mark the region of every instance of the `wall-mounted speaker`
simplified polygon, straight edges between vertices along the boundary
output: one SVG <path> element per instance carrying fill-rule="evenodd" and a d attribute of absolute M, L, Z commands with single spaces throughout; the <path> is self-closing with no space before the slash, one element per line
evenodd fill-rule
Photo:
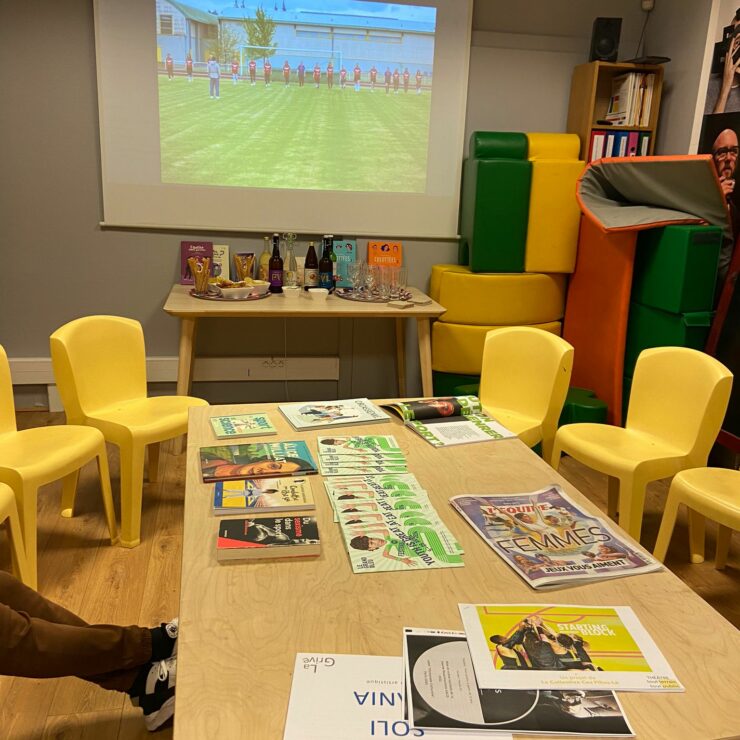
<path fill-rule="evenodd" d="M 589 61 L 599 60 L 600 61 L 614 62 L 617 60 L 622 18 L 612 18 L 598 17 L 594 19 L 592 34 Z"/>

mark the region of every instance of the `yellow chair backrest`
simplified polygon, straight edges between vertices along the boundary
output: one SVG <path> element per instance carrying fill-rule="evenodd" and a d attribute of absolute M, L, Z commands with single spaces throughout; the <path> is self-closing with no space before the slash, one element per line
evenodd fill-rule
<path fill-rule="evenodd" d="M 544 421 L 555 422 L 560 415 L 569 386 L 573 362 L 573 346 L 553 333 L 529 327 L 508 327 L 490 331 L 486 336 L 483 356 L 479 397 L 483 408 L 499 407 Z"/>
<path fill-rule="evenodd" d="M 2 345 L 0 345 L 0 434 L 10 432 L 17 431 L 12 382 L 7 355 Z"/>
<path fill-rule="evenodd" d="M 682 450 L 688 457 L 692 465 L 699 467 L 706 464 L 706 460 L 720 430 L 728 404 L 733 378 L 732 373 L 716 359 L 700 351 L 681 347 L 660 347 L 642 351 L 636 363 L 625 428 L 654 435 Z"/>
<path fill-rule="evenodd" d="M 146 362 L 143 332 L 140 324 L 134 320 L 112 316 L 92 316 L 81 318 L 68 323 L 53 333 L 50 339 L 52 363 L 56 382 L 67 416 L 68 423 L 82 423 L 86 417 L 99 409 L 124 400 L 146 397 Z"/>

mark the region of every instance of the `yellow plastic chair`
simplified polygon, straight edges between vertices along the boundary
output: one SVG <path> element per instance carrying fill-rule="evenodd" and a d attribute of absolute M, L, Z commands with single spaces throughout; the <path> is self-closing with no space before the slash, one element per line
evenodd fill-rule
<path fill-rule="evenodd" d="M 104 509 L 112 543 L 116 543 L 118 539 L 104 436 L 97 430 L 82 426 L 56 425 L 17 431 L 10 368 L 5 350 L 0 345 L 0 482 L 6 484 L 13 490 L 17 503 L 27 564 L 27 585 L 37 588 L 37 500 L 39 487 L 63 478 L 62 499 L 62 516 L 71 517 L 79 469 L 88 462 L 96 458 L 100 477 Z"/>
<path fill-rule="evenodd" d="M 505 327 L 488 332 L 485 339 L 479 395 L 482 407 L 487 413 L 513 432 L 530 448 L 542 441 L 543 458 L 549 460 L 558 420 L 567 395 L 573 363 L 573 347 L 559 336 L 546 331 L 529 327 Z"/>
<path fill-rule="evenodd" d="M 551 464 L 556 470 L 562 452 L 609 476 L 608 497 L 608 514 L 614 519 L 618 505 L 620 526 L 638 541 L 641 531 L 646 485 L 651 481 L 669 477 L 684 469 L 705 466 L 709 452 L 720 430 L 729 399 L 733 376 L 725 366 L 710 356 L 692 349 L 677 347 L 661 347 L 642 351 L 636 365 L 625 427 L 586 423 L 566 425 L 557 430 Z"/>
<path fill-rule="evenodd" d="M 13 568 L 14 574 L 26 585 L 31 587 L 35 586 L 30 581 L 30 577 L 24 547 L 20 522 L 13 490 L 7 485 L 0 483 L 0 523 L 8 522 Z"/>
<path fill-rule="evenodd" d="M 205 400 L 184 396 L 165 396 L 147 397 L 146 361 L 143 329 L 137 321 L 113 316 L 91 316 L 75 320 L 61 327 L 51 335 L 51 356 L 56 382 L 69 423 L 89 425 L 100 430 L 107 440 L 120 448 L 121 513 L 121 545 L 135 548 L 140 542 L 140 533 L 144 460 L 147 447 L 149 482 L 157 481 L 160 442 L 179 436 L 187 431 L 189 407 L 208 405 Z"/>
<path fill-rule="evenodd" d="M 740 471 L 720 468 L 698 468 L 680 472 L 674 478 L 670 487 L 665 509 L 655 547 L 654 555 L 660 562 L 664 561 L 675 524 L 679 505 L 685 504 L 688 508 L 690 558 L 693 563 L 704 562 L 705 530 L 705 516 L 719 524 L 716 548 L 715 568 L 723 569 L 726 564 L 732 530 L 740 530 Z"/>

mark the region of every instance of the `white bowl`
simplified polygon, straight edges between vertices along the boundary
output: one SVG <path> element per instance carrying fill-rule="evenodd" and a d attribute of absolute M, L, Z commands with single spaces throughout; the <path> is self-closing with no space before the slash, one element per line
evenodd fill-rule
<path fill-rule="evenodd" d="M 308 291 L 308 297 L 315 300 L 326 300 L 329 294 L 329 290 L 325 288 L 310 288 Z"/>
<path fill-rule="evenodd" d="M 232 299 L 238 299 L 245 298 L 251 295 L 253 291 L 253 286 L 245 286 L 241 287 L 218 287 L 219 293 L 223 298 Z"/>
<path fill-rule="evenodd" d="M 269 283 L 265 281 L 255 280 L 253 285 L 249 287 L 249 289 L 252 295 L 263 295 L 268 292 L 270 285 Z"/>
<path fill-rule="evenodd" d="M 296 286 L 283 286 L 283 294 L 288 298 L 293 299 L 299 297 L 302 289 Z"/>

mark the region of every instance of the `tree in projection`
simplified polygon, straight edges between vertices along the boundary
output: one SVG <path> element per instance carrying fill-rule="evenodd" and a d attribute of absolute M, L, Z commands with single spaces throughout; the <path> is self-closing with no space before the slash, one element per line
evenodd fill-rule
<path fill-rule="evenodd" d="M 241 44 L 242 40 L 234 29 L 225 24 L 220 24 L 218 35 L 212 42 L 209 48 L 209 54 L 213 54 L 220 63 L 227 63 L 231 61 L 234 56 L 238 54 L 237 50 Z"/>
<path fill-rule="evenodd" d="M 267 15 L 262 6 L 258 6 L 255 13 L 255 18 L 246 18 L 243 23 L 247 38 L 248 47 L 246 51 L 250 57 L 260 57 L 264 59 L 271 56 L 277 45 L 273 43 L 276 25 L 270 16 Z"/>

